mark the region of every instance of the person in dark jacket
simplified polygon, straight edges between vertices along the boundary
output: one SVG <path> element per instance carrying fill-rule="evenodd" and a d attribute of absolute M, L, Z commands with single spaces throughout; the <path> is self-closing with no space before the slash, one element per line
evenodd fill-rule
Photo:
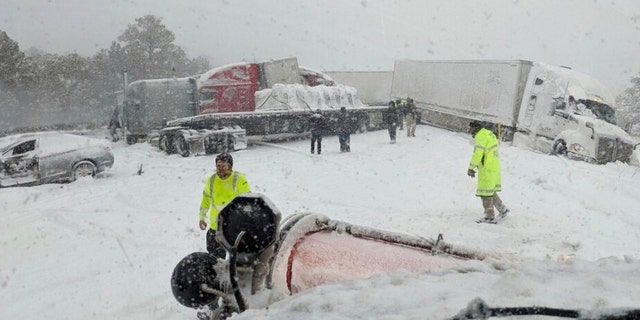
<path fill-rule="evenodd" d="M 321 110 L 317 109 L 314 113 L 312 113 L 308 121 L 309 126 L 311 134 L 311 153 L 314 154 L 317 144 L 317 154 L 321 154 L 322 137 L 327 127 L 326 118 L 321 114 Z"/>
<path fill-rule="evenodd" d="M 387 126 L 391 143 L 396 143 L 396 129 L 398 121 L 398 112 L 395 101 L 390 101 L 388 104 L 388 108 L 384 114 L 384 122 Z"/>
<path fill-rule="evenodd" d="M 340 111 L 337 117 L 336 130 L 339 139 L 340 147 L 340 152 L 350 152 L 350 144 L 351 124 L 351 120 L 349 115 L 345 107 L 341 107 Z"/>
<path fill-rule="evenodd" d="M 112 138 L 112 142 L 116 142 L 119 141 L 120 137 L 119 137 L 117 129 L 122 128 L 120 120 L 121 116 L 120 114 L 120 110 L 118 106 L 117 105 L 114 109 L 108 126 L 110 134 Z"/>

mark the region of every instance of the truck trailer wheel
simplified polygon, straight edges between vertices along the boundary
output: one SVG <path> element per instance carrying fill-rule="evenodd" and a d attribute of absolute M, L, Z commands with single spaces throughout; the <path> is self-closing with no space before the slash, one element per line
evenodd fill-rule
<path fill-rule="evenodd" d="M 127 144 L 131 145 L 137 143 L 138 141 L 138 137 L 136 136 L 127 135 L 127 136 L 126 140 Z"/>
<path fill-rule="evenodd" d="M 230 138 L 228 142 L 227 149 L 226 151 L 229 152 L 235 151 L 235 140 L 234 138 Z"/>
<path fill-rule="evenodd" d="M 189 146 L 185 139 L 183 135 L 179 135 L 175 137 L 174 142 L 176 152 L 184 157 L 188 157 L 190 155 Z"/>
<path fill-rule="evenodd" d="M 169 136 L 165 134 L 164 134 L 160 136 L 158 145 L 160 150 L 165 152 L 169 154 L 171 146 Z"/>
<path fill-rule="evenodd" d="M 172 154 L 176 153 L 175 138 L 173 135 L 169 134 L 165 134 L 160 137 L 159 142 L 159 148 L 164 151 L 168 154 Z"/>

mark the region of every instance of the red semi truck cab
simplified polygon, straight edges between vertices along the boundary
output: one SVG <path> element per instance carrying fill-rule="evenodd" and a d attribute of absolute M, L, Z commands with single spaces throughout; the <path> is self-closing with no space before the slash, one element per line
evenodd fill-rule
<path fill-rule="evenodd" d="M 254 63 L 240 64 L 228 65 L 214 69 L 202 75 L 199 82 L 199 114 L 210 113 L 255 111 L 255 92 L 260 90 L 258 65 Z"/>
<path fill-rule="evenodd" d="M 200 104 L 198 113 L 249 112 L 255 111 L 255 91 L 271 88 L 275 83 L 286 84 L 299 84 L 303 83 L 296 58 L 284 58 L 284 59 L 264 61 L 265 62 L 231 64 L 216 68 L 200 76 L 198 86 Z"/>

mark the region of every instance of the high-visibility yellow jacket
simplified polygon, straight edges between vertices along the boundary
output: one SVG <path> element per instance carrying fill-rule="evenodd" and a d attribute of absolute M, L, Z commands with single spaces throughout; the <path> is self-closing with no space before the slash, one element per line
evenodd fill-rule
<path fill-rule="evenodd" d="M 498 141 L 493 132 L 485 128 L 481 128 L 474 137 L 475 146 L 468 169 L 474 170 L 478 168 L 478 175 L 476 196 L 493 196 L 497 191 L 501 191 L 501 180 L 500 163 L 498 153 Z"/>
<path fill-rule="evenodd" d="M 211 229 L 217 230 L 217 220 L 219 210 L 232 200 L 239 194 L 251 192 L 250 186 L 246 179 L 245 175 L 234 170 L 226 179 L 222 179 L 216 174 L 211 175 L 206 181 L 203 192 L 199 214 L 200 220 L 204 220 L 206 218 L 207 212 L 210 212 L 210 221 L 209 225 Z"/>

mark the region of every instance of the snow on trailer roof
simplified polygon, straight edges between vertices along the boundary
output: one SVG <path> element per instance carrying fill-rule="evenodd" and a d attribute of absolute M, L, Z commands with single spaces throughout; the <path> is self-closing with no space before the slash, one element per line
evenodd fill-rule
<path fill-rule="evenodd" d="M 131 83 L 128 85 L 133 85 L 137 83 L 151 83 L 155 84 L 156 83 L 177 82 L 187 82 L 191 79 L 195 79 L 195 77 L 194 76 L 191 76 L 187 77 L 183 77 L 177 78 L 175 77 L 171 78 L 151 79 L 138 80 Z"/>
<path fill-rule="evenodd" d="M 326 73 L 318 70 L 302 66 L 299 66 L 300 71 L 303 72 L 311 73 L 321 75 L 327 80 L 334 81 L 335 83 L 335 80 L 330 76 Z"/>
<path fill-rule="evenodd" d="M 198 76 L 196 76 L 197 78 L 198 89 L 200 89 L 201 85 L 209 80 L 215 74 L 223 70 L 230 68 L 230 67 L 245 66 L 253 64 L 259 64 L 268 62 L 273 61 L 278 61 L 287 59 L 291 59 L 291 56 L 286 58 L 265 60 L 252 62 L 242 62 L 226 64 L 221 66 L 216 67 Z M 303 68 L 309 70 L 309 68 Z M 316 72 L 318 71 L 312 70 L 310 70 Z"/>
<path fill-rule="evenodd" d="M 547 64 L 538 61 L 537 64 L 558 74 L 562 75 L 563 79 L 569 79 L 571 82 L 567 84 L 567 94 L 573 96 L 577 100 L 591 100 L 607 104 L 612 107 L 614 106 L 615 100 L 613 95 L 607 87 L 598 80 L 593 77 L 570 68 Z"/>
<path fill-rule="evenodd" d="M 251 65 L 249 64 L 254 64 L 256 62 L 242 62 L 238 63 L 226 64 L 222 66 L 216 67 L 202 74 L 196 79 L 197 83 L 198 89 L 200 89 L 201 85 L 207 81 L 215 74 L 230 67 L 240 66 Z"/>

